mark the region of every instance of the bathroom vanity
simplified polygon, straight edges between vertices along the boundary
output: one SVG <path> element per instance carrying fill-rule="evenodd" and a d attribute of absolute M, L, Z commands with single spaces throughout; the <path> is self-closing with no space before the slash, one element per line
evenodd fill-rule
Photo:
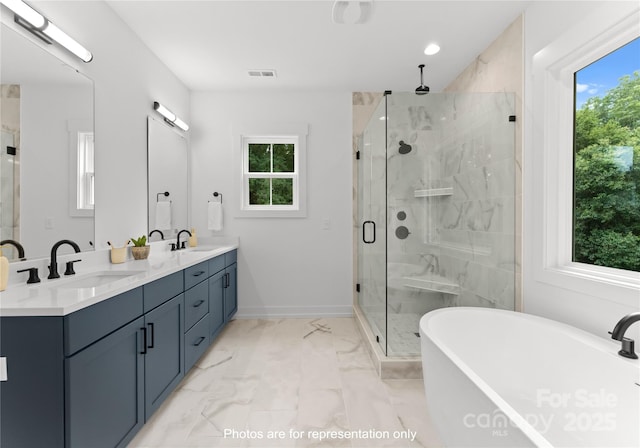
<path fill-rule="evenodd" d="M 0 352 L 7 360 L 7 381 L 0 382 L 0 447 L 124 447 L 130 441 L 207 349 L 237 310 L 237 245 L 207 250 L 184 251 L 145 261 L 134 261 L 112 266 L 109 270 L 36 286 L 25 286 L 7 290 L 0 301 Z"/>

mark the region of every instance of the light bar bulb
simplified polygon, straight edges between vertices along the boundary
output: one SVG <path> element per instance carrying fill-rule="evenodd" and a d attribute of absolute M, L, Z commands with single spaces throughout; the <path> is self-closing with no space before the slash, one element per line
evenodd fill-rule
<path fill-rule="evenodd" d="M 189 127 L 184 121 L 183 122 L 180 118 L 176 117 L 176 118 L 173 122 L 174 124 L 184 131 L 186 131 L 190 128 Z"/>
<path fill-rule="evenodd" d="M 0 2 L 35 28 L 40 28 L 44 27 L 47 22 L 43 16 L 28 5 L 20 0 L 0 0 Z"/>
<path fill-rule="evenodd" d="M 51 22 L 48 22 L 43 31 L 44 34 L 50 37 L 85 62 L 90 62 L 93 58 L 93 54 L 76 41 Z"/>
<path fill-rule="evenodd" d="M 186 131 L 190 128 L 187 124 L 167 108 L 158 102 L 154 102 L 154 110 L 155 110 L 164 117 L 166 121 L 173 125 L 177 126 L 184 131 Z"/>
<path fill-rule="evenodd" d="M 154 102 L 154 109 L 164 117 L 170 121 L 172 122 L 176 120 L 176 115 L 171 112 L 171 111 L 161 104 L 157 102 Z"/>

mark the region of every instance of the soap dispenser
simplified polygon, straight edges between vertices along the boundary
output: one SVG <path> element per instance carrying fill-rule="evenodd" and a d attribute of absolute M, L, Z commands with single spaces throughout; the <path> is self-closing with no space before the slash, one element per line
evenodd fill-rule
<path fill-rule="evenodd" d="M 197 245 L 197 237 L 195 228 L 191 228 L 191 235 L 188 240 L 189 240 L 189 247 L 196 247 Z"/>
<path fill-rule="evenodd" d="M 4 291 L 6 288 L 8 283 L 9 265 L 8 259 L 2 255 L 2 246 L 0 246 L 0 291 Z"/>

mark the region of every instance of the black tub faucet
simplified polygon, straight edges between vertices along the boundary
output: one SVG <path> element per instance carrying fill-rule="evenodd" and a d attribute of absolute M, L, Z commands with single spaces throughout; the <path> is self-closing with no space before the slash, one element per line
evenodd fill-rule
<path fill-rule="evenodd" d="M 189 230 L 180 230 L 182 231 L 178 232 L 176 242 L 176 250 L 184 249 L 185 242 L 182 242 L 182 246 L 181 247 L 180 237 L 182 233 L 186 233 L 190 236 L 192 236 Z"/>
<path fill-rule="evenodd" d="M 622 349 L 617 353 L 622 356 L 633 359 L 638 359 L 638 357 L 634 350 L 634 340 L 623 336 L 630 325 L 640 320 L 640 312 L 636 312 L 624 316 L 616 325 L 614 329 L 610 334 L 612 339 L 617 340 L 622 342 Z"/>
<path fill-rule="evenodd" d="M 17 241 L 9 239 L 4 240 L 0 241 L 0 246 L 7 244 L 14 246 L 17 250 L 18 254 L 18 258 L 21 262 L 25 260 L 25 254 L 24 247 Z"/>
<path fill-rule="evenodd" d="M 60 277 L 58 273 L 57 266 L 57 251 L 59 247 L 65 244 L 72 246 L 76 253 L 81 252 L 79 246 L 74 242 L 70 240 L 61 240 L 54 244 L 51 251 L 51 259 L 49 267 L 49 274 L 48 279 L 55 279 Z"/>

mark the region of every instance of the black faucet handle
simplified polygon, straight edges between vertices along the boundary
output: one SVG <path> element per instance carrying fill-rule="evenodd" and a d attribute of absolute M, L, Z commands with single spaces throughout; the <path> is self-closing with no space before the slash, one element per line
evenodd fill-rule
<path fill-rule="evenodd" d="M 171 247 L 171 249 L 169 250 L 173 251 L 177 250 L 176 245 L 176 243 L 169 243 L 168 245 L 172 246 Z"/>
<path fill-rule="evenodd" d="M 74 263 L 82 261 L 81 259 L 76 259 L 78 260 L 74 260 L 66 262 L 66 269 L 64 275 L 66 276 L 71 275 L 75 275 L 74 267 Z"/>
<path fill-rule="evenodd" d="M 179 248 L 184 249 L 186 248 L 185 243 L 186 245 L 186 241 L 182 241 L 181 243 L 181 247 Z"/>
<path fill-rule="evenodd" d="M 16 271 L 19 273 L 25 272 L 29 271 L 29 279 L 27 280 L 27 284 L 39 283 L 41 281 L 38 275 L 38 269 L 37 267 L 34 267 Z"/>
<path fill-rule="evenodd" d="M 55 279 L 60 278 L 60 275 L 58 273 L 57 268 L 57 264 L 53 264 L 48 266 L 49 272 L 48 279 Z"/>
<path fill-rule="evenodd" d="M 621 356 L 631 359 L 639 359 L 635 351 L 635 342 L 632 338 L 623 337 L 621 342 L 622 346 L 620 351 L 617 353 Z"/>

